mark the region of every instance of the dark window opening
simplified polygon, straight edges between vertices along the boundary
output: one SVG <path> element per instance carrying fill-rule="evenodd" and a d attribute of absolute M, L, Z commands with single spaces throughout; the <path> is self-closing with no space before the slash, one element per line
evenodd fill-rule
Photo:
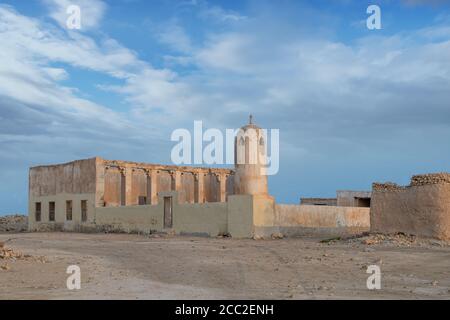
<path fill-rule="evenodd" d="M 67 202 L 66 200 L 66 220 L 68 221 L 72 221 L 72 201 L 68 200 Z"/>
<path fill-rule="evenodd" d="M 370 207 L 371 202 L 371 198 L 355 198 L 356 202 L 356 206 L 359 207 Z"/>
<path fill-rule="evenodd" d="M 173 224 L 172 217 L 173 212 L 172 201 L 172 197 L 164 197 L 164 228 L 172 228 Z"/>
<path fill-rule="evenodd" d="M 146 205 L 147 203 L 147 197 L 145 196 L 139 196 L 138 199 L 138 204 L 141 205 Z"/>
<path fill-rule="evenodd" d="M 37 222 L 41 221 L 41 204 L 42 203 L 38 202 L 36 203 L 35 204 L 35 219 Z"/>
<path fill-rule="evenodd" d="M 55 202 L 49 202 L 49 221 L 55 221 Z"/>
<path fill-rule="evenodd" d="M 81 203 L 81 217 L 83 222 L 86 222 L 87 220 L 87 200 L 82 200 Z"/>

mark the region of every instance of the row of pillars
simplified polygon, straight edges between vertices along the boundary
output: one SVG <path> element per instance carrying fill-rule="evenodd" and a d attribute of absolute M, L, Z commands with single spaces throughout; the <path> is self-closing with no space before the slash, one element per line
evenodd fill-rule
<path fill-rule="evenodd" d="M 205 201 L 204 177 L 211 173 L 207 172 L 199 171 L 157 170 L 159 169 L 142 169 L 138 168 L 137 170 L 142 170 L 146 173 L 147 179 L 147 187 L 146 204 L 158 204 L 158 175 L 160 171 L 165 171 L 170 173 L 171 177 L 171 191 L 179 191 L 183 190 L 181 178 L 183 174 L 192 174 L 194 177 L 194 203 L 204 203 Z M 121 173 L 121 206 L 131 205 L 132 201 L 130 196 L 132 191 L 132 172 L 137 168 L 125 167 L 118 167 Z M 229 174 L 225 173 L 218 173 L 210 172 L 215 176 L 219 183 L 219 202 L 226 202 L 226 187 Z"/>

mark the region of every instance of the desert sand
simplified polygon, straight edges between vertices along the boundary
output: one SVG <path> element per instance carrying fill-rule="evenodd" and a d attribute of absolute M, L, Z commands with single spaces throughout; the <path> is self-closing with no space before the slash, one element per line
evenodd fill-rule
<path fill-rule="evenodd" d="M 10 233 L 0 235 L 0 243 L 19 255 L 15 258 L 0 258 L 0 283 L 0 299 L 450 299 L 450 248 L 448 244 L 433 240 L 423 240 L 404 236 L 388 237 L 375 235 L 360 238 L 320 242 L 324 238 L 297 238 L 273 240 L 242 240 L 227 238 L 210 238 L 155 235 L 49 233 Z M 381 269 L 381 290 L 367 290 L 367 265 L 378 264 Z M 81 290 L 68 290 L 66 284 L 67 277 L 66 270 L 69 265 L 78 265 L 81 270 Z"/>

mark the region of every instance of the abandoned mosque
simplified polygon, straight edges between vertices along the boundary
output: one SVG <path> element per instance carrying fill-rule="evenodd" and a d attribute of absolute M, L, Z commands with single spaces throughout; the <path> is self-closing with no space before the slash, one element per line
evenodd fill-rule
<path fill-rule="evenodd" d="M 268 192 L 268 182 L 263 165 L 267 147 L 260 128 L 251 122 L 240 129 L 235 138 L 235 164 L 234 169 L 192 167 L 105 160 L 99 157 L 62 164 L 31 167 L 29 173 L 29 231 L 119 232 L 138 233 L 171 232 L 177 234 L 214 236 L 227 235 L 237 238 L 254 238 L 276 236 L 297 236 L 308 235 L 335 236 L 370 231 L 384 233 L 403 233 L 450 240 L 450 174 L 443 173 L 413 176 L 410 186 L 401 186 L 391 183 L 374 183 L 371 192 L 355 191 L 337 191 L 337 198 L 302 198 L 299 205 L 278 204 Z"/>

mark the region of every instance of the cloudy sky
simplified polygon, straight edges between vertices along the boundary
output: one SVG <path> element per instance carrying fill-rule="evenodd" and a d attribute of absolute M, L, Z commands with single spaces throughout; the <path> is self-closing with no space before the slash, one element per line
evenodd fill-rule
<path fill-rule="evenodd" d="M 192 129 L 194 120 L 202 120 L 205 128 L 236 128 L 246 123 L 249 113 L 261 127 L 280 129 L 280 172 L 269 178 L 270 191 L 281 202 L 297 203 L 300 196 L 333 196 L 336 189 L 369 190 L 373 181 L 393 181 L 405 184 L 414 173 L 450 171 L 450 1 L 390 0 L 368 2 L 359 0 L 295 1 L 242 0 L 238 1 L 176 0 L 47 0 L 25 1 L 0 0 L 0 214 L 19 212 L 26 213 L 28 168 L 33 165 L 56 163 L 97 156 L 106 158 L 170 164 L 171 132 L 178 128 Z M 375 3 L 381 7 L 382 30 L 370 30 L 366 28 L 367 6 Z M 82 30 L 68 30 L 66 9 L 71 3 L 81 7 Z"/>

